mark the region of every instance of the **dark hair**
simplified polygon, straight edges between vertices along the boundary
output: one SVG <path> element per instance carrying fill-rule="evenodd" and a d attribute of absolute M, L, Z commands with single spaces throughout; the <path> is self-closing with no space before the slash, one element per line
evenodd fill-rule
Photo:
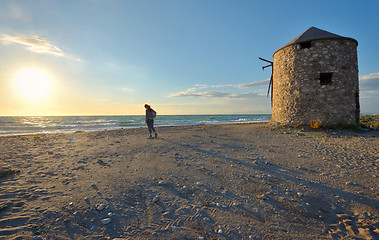
<path fill-rule="evenodd" d="M 144 106 L 145 108 L 149 108 L 150 109 L 151 108 L 150 105 L 146 104 Z"/>

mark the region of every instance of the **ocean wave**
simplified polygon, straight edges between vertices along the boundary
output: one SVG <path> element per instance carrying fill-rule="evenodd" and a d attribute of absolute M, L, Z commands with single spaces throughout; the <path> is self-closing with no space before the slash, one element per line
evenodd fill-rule
<path fill-rule="evenodd" d="M 0 136 L 11 135 L 19 135 L 43 133 L 62 133 L 80 131 L 92 131 L 108 129 L 129 128 L 134 128 L 145 127 L 145 116 L 70 116 L 66 117 L 0 117 Z M 155 126 L 179 126 L 183 125 L 214 124 L 246 123 L 255 122 L 268 122 L 270 119 L 270 115 L 248 115 L 159 115 L 155 120 Z"/>

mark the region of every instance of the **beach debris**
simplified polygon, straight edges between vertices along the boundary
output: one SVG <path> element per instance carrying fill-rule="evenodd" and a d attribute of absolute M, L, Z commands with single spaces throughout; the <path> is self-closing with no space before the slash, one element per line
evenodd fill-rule
<path fill-rule="evenodd" d="M 7 177 L 9 176 L 20 172 L 20 170 L 16 170 L 5 168 L 7 169 L 0 169 L 0 179 L 3 178 Z"/>
<path fill-rule="evenodd" d="M 166 209 L 166 210 L 162 215 L 166 217 L 167 216 L 171 214 L 170 210 L 168 209 Z"/>
<path fill-rule="evenodd" d="M 105 206 L 104 204 L 101 204 L 97 206 L 96 209 L 97 211 L 101 211 L 104 210 Z"/>
<path fill-rule="evenodd" d="M 112 221 L 111 218 L 105 218 L 100 221 L 105 225 L 108 224 Z"/>
<path fill-rule="evenodd" d="M 6 209 L 10 206 L 11 206 L 12 202 L 8 201 L 10 202 L 0 202 L 0 212 Z"/>
<path fill-rule="evenodd" d="M 160 199 L 159 196 L 155 196 L 152 201 L 153 203 L 157 203 L 159 200 Z"/>
<path fill-rule="evenodd" d="M 258 194 L 257 199 L 265 200 L 268 200 L 268 197 L 266 195 L 262 194 L 263 195 L 259 195 Z"/>
<path fill-rule="evenodd" d="M 36 236 L 32 238 L 34 239 L 32 240 L 45 240 L 40 236 Z"/>
<path fill-rule="evenodd" d="M 158 183 L 159 186 L 162 186 L 167 184 L 167 181 L 165 180 L 160 180 Z"/>
<path fill-rule="evenodd" d="M 101 159 L 100 159 L 96 162 L 99 164 L 103 166 L 104 166 L 108 165 Z"/>

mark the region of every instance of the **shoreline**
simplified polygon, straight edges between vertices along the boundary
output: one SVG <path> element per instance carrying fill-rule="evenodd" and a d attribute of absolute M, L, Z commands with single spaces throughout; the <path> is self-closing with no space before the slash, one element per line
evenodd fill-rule
<path fill-rule="evenodd" d="M 63 133 L 69 133 L 77 131 L 97 131 L 106 129 L 110 130 L 124 128 L 133 128 L 146 127 L 144 116 L 74 116 L 70 117 L 0 117 L 0 136 L 11 135 L 23 135 L 44 133 L 48 134 Z M 215 124 L 247 122 L 269 122 L 269 115 L 263 115 L 251 114 L 249 115 L 187 115 L 183 116 L 173 115 L 168 115 L 158 116 L 156 123 L 156 126 L 175 126 L 201 124 Z"/>
<path fill-rule="evenodd" d="M 92 132 L 101 132 L 122 130 L 135 129 L 147 129 L 147 126 L 126 127 L 125 126 L 121 127 L 117 127 L 109 129 L 105 129 L 83 130 L 78 130 L 63 132 L 44 132 L 28 133 L 12 134 L 4 135 L 0 134 L 0 138 L 3 137 L 13 137 L 11 136 L 20 137 L 26 136 L 45 135 L 66 134 L 70 134 Z M 256 121 L 258 122 L 254 122 L 232 123 L 213 123 L 209 124 L 201 123 L 197 124 L 177 125 L 157 125 L 153 126 L 157 129 L 164 128 L 176 127 L 197 126 L 221 125 L 228 125 L 259 124 L 267 124 L 270 122 L 266 121 L 259 121 L 261 122 Z"/>
<path fill-rule="evenodd" d="M 14 239 L 18 237 L 48 239 L 195 239 L 300 239 L 353 238 L 374 239 L 379 237 L 379 200 L 378 145 L 379 131 L 357 132 L 346 130 L 317 131 L 304 129 L 272 128 L 266 123 L 239 123 L 229 124 L 170 126 L 157 126 L 158 139 L 147 139 L 148 132 L 145 127 L 125 129 L 57 134 L 43 134 L 0 137 L 0 150 L 1 168 L 19 171 L 0 179 L 0 239 Z"/>

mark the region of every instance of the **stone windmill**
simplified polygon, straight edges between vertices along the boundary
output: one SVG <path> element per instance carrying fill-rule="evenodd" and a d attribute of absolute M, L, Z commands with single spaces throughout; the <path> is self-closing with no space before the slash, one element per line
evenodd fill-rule
<path fill-rule="evenodd" d="M 360 113 L 357 50 L 358 43 L 355 39 L 344 37 L 313 27 L 312 27 L 278 50 L 273 54 L 272 75 L 269 88 L 271 87 L 272 107 L 272 117 L 271 122 L 283 125 L 309 125 L 316 120 L 323 126 L 350 125 L 358 125 Z"/>

